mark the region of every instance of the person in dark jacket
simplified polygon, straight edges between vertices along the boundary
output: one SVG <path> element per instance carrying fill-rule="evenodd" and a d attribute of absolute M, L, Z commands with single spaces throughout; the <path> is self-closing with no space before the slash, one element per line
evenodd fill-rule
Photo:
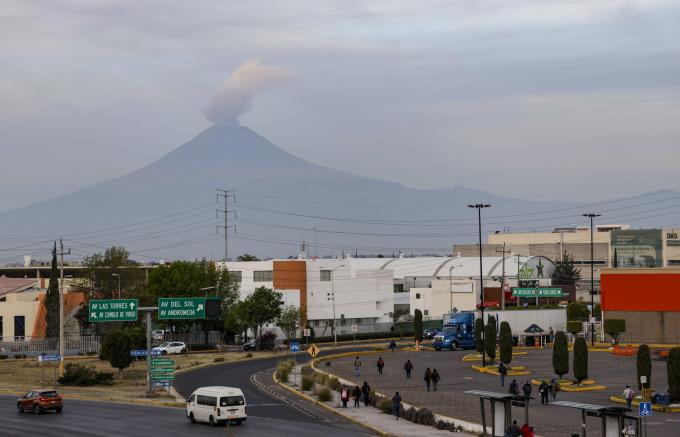
<path fill-rule="evenodd" d="M 525 381 L 525 383 L 522 388 L 523 393 L 525 398 L 528 399 L 531 397 L 532 389 L 532 387 L 529 381 Z"/>
<path fill-rule="evenodd" d="M 505 365 L 501 362 L 498 368 L 498 372 L 500 377 L 501 385 L 504 386 L 505 377 L 507 376 L 507 369 Z"/>
<path fill-rule="evenodd" d="M 362 392 L 360 387 L 359 386 L 355 386 L 353 393 L 354 403 L 354 407 L 360 407 L 360 401 L 362 397 Z"/>
<path fill-rule="evenodd" d="M 544 381 L 542 381 L 539 387 L 539 392 L 541 396 L 541 404 L 548 404 L 549 402 L 549 396 L 550 386 Z"/>
<path fill-rule="evenodd" d="M 433 391 L 437 391 L 437 384 L 441 379 L 441 378 L 437 370 L 435 369 L 433 369 L 431 378 L 432 380 L 433 387 Z"/>
<path fill-rule="evenodd" d="M 401 398 L 399 394 L 399 392 L 396 392 L 392 399 L 392 408 L 397 420 L 398 420 L 400 416 L 401 404 Z"/>
<path fill-rule="evenodd" d="M 411 375 L 411 371 L 413 370 L 413 365 L 410 360 L 406 360 L 408 361 L 404 364 L 404 371 L 405 369 L 407 379 L 410 379 Z"/>
<path fill-rule="evenodd" d="M 430 390 L 430 386 L 432 378 L 432 373 L 429 367 L 425 369 L 427 370 L 426 371 L 424 376 L 424 380 L 426 384 L 427 389 L 428 393 Z"/>
<path fill-rule="evenodd" d="M 361 389 L 361 390 L 363 397 L 363 399 L 365 406 L 368 406 L 370 401 L 370 395 L 371 389 L 367 382 L 365 380 Z"/>
<path fill-rule="evenodd" d="M 551 381 L 550 386 L 550 392 L 553 403 L 556 399 L 557 392 L 559 389 L 559 385 L 557 381 L 553 378 Z"/>
<path fill-rule="evenodd" d="M 376 365 L 377 366 L 379 375 L 383 375 L 383 369 L 385 365 L 385 363 L 382 357 L 379 357 L 379 358 Z"/>
<path fill-rule="evenodd" d="M 514 395 L 519 395 L 520 393 L 519 386 L 515 378 L 510 384 L 508 392 Z"/>
<path fill-rule="evenodd" d="M 506 433 L 507 437 L 520 437 L 521 435 L 521 431 L 518 425 L 516 420 L 513 420 L 512 424 L 508 429 Z"/>
<path fill-rule="evenodd" d="M 395 340 L 391 340 L 389 345 L 389 349 L 390 349 L 392 353 L 394 353 L 397 346 Z"/>

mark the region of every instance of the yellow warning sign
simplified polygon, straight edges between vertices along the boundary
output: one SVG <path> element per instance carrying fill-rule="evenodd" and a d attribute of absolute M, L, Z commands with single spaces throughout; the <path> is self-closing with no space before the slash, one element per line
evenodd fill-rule
<path fill-rule="evenodd" d="M 320 350 L 316 345 L 312 345 L 307 349 L 307 353 L 308 353 L 314 358 L 317 356 L 320 351 Z"/>

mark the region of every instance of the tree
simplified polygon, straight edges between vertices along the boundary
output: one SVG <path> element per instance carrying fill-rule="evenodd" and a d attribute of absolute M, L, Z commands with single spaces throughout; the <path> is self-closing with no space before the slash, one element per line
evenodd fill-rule
<path fill-rule="evenodd" d="M 259 260 L 256 256 L 246 253 L 237 257 L 237 261 L 245 262 L 250 261 L 259 261 Z"/>
<path fill-rule="evenodd" d="M 299 309 L 293 306 L 288 306 L 281 311 L 281 314 L 278 318 L 277 322 L 277 326 L 283 331 L 286 336 L 287 340 L 292 340 L 295 336 L 297 328 L 300 322 L 301 314 Z"/>
<path fill-rule="evenodd" d="M 60 297 L 59 292 L 59 286 L 56 249 L 56 241 L 52 253 L 52 259 L 49 283 L 44 302 L 45 308 L 45 316 L 46 328 L 45 337 L 50 338 L 54 338 L 59 336 L 59 301 Z"/>
<path fill-rule="evenodd" d="M 507 321 L 503 321 L 500 325 L 500 332 L 499 336 L 500 348 L 500 360 L 507 365 L 511 363 L 512 359 L 513 344 L 512 333 L 510 325 Z"/>
<path fill-rule="evenodd" d="M 141 329 L 135 328 L 133 329 L 119 329 L 108 332 L 104 337 L 101 347 L 100 354 L 100 358 L 109 362 L 111 366 L 118 369 L 120 373 L 132 363 L 132 359 L 130 352 L 133 348 L 141 347 L 145 341 L 145 337 Z"/>
<path fill-rule="evenodd" d="M 483 354 L 485 351 L 483 334 L 484 328 L 484 324 L 482 318 L 475 319 L 474 332 L 475 346 L 477 352 Z"/>
<path fill-rule="evenodd" d="M 587 320 L 590 314 L 588 307 L 584 303 L 578 302 L 572 302 L 567 305 L 567 320 L 572 321 L 582 321 Z"/>
<path fill-rule="evenodd" d="M 614 344 L 618 344 L 618 336 L 626 330 L 626 323 L 625 319 L 605 319 L 604 324 L 604 332 L 610 335 L 614 339 Z"/>
<path fill-rule="evenodd" d="M 617 248 L 614 249 L 613 262 L 613 268 L 618 268 L 619 265 L 618 261 L 618 257 Z"/>
<path fill-rule="evenodd" d="M 569 355 L 567 342 L 567 338 L 564 332 L 558 331 L 555 335 L 555 339 L 553 349 L 552 363 L 554 372 L 558 375 L 560 379 L 569 372 Z"/>
<path fill-rule="evenodd" d="M 583 325 L 581 321 L 572 320 L 568 320 L 570 321 L 567 321 L 567 332 L 568 332 L 575 336 L 579 333 L 583 331 Z"/>
<path fill-rule="evenodd" d="M 554 285 L 574 285 L 580 278 L 580 273 L 574 263 L 574 258 L 565 251 L 563 256 L 563 260 L 557 263 L 555 271 L 552 277 Z"/>
<path fill-rule="evenodd" d="M 496 320 L 494 316 L 489 316 L 487 322 L 485 329 L 485 347 L 486 353 L 492 361 L 495 360 L 496 354 L 496 341 L 497 335 Z"/>
<path fill-rule="evenodd" d="M 582 337 L 578 337 L 575 342 L 574 347 L 573 370 L 573 375 L 579 385 L 582 381 L 588 378 L 588 352 L 586 340 Z"/>
<path fill-rule="evenodd" d="M 250 326 L 248 318 L 248 304 L 244 301 L 240 301 L 234 304 L 226 315 L 224 319 L 223 325 L 226 330 L 236 334 L 243 335 L 243 339 L 247 340 L 247 331 Z"/>
<path fill-rule="evenodd" d="M 266 287 L 258 287 L 253 293 L 246 298 L 247 318 L 249 324 L 254 330 L 258 339 L 262 336 L 262 327 L 267 324 L 272 323 L 280 317 L 281 313 L 281 302 L 282 294 Z"/>
<path fill-rule="evenodd" d="M 651 386 L 651 379 L 652 365 L 650 351 L 648 345 L 644 344 L 639 346 L 637 354 L 637 380 L 639 389 L 648 388 Z M 641 376 L 645 376 L 647 382 L 643 385 L 641 382 Z"/>
<path fill-rule="evenodd" d="M 76 290 L 81 291 L 87 296 L 99 299 L 110 299 L 117 298 L 119 287 L 124 295 L 137 296 L 143 293 L 145 286 L 144 272 L 139 268 L 138 263 L 130 259 L 128 250 L 121 246 L 113 246 L 100 253 L 94 254 L 85 258 L 83 262 L 83 277 L 73 281 L 73 286 Z"/>
<path fill-rule="evenodd" d="M 671 398 L 671 402 L 680 402 L 680 347 L 675 347 L 670 350 L 667 365 L 667 378 L 669 390 L 668 391 Z"/>
<path fill-rule="evenodd" d="M 418 309 L 417 308 L 414 312 L 414 333 L 415 339 L 417 342 L 421 342 L 423 338 L 423 327 L 422 312 Z"/>
<path fill-rule="evenodd" d="M 596 320 L 600 321 L 602 312 L 601 306 L 598 302 L 598 304 L 595 304 L 593 308 L 592 316 L 596 318 Z"/>

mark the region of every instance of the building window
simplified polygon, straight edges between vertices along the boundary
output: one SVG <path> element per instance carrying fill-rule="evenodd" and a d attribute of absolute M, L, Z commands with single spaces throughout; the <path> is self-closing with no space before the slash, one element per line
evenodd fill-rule
<path fill-rule="evenodd" d="M 427 310 L 424 310 L 424 315 L 427 316 L 429 315 L 429 310 L 425 309 Z"/>
<path fill-rule="evenodd" d="M 14 335 L 15 339 L 21 339 L 23 340 L 25 336 L 25 316 L 14 316 Z"/>
<path fill-rule="evenodd" d="M 362 324 L 362 319 L 360 318 L 356 318 L 355 320 L 355 324 Z"/>
<path fill-rule="evenodd" d="M 228 273 L 231 278 L 240 282 L 242 281 L 242 271 L 229 271 Z"/>
<path fill-rule="evenodd" d="M 320 270 L 320 281 L 331 281 L 331 270 Z"/>
<path fill-rule="evenodd" d="M 254 271 L 253 274 L 253 278 L 254 282 L 272 282 L 273 273 L 270 269 L 270 271 Z"/>
<path fill-rule="evenodd" d="M 394 293 L 400 293 L 404 292 L 404 284 L 394 284 Z"/>
<path fill-rule="evenodd" d="M 680 265 L 680 260 L 668 260 L 668 265 Z"/>
<path fill-rule="evenodd" d="M 416 299 L 420 299 L 420 293 L 416 293 Z"/>

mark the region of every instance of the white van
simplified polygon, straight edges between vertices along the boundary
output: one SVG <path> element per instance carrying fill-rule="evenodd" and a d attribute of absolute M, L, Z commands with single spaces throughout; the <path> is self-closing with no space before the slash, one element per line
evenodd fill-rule
<path fill-rule="evenodd" d="M 242 391 L 238 388 L 218 386 L 200 388 L 194 391 L 186 402 L 186 414 L 192 423 L 201 422 L 206 422 L 213 426 L 218 423 L 223 424 L 230 422 L 240 424 L 247 419 L 246 410 L 246 402 Z"/>

